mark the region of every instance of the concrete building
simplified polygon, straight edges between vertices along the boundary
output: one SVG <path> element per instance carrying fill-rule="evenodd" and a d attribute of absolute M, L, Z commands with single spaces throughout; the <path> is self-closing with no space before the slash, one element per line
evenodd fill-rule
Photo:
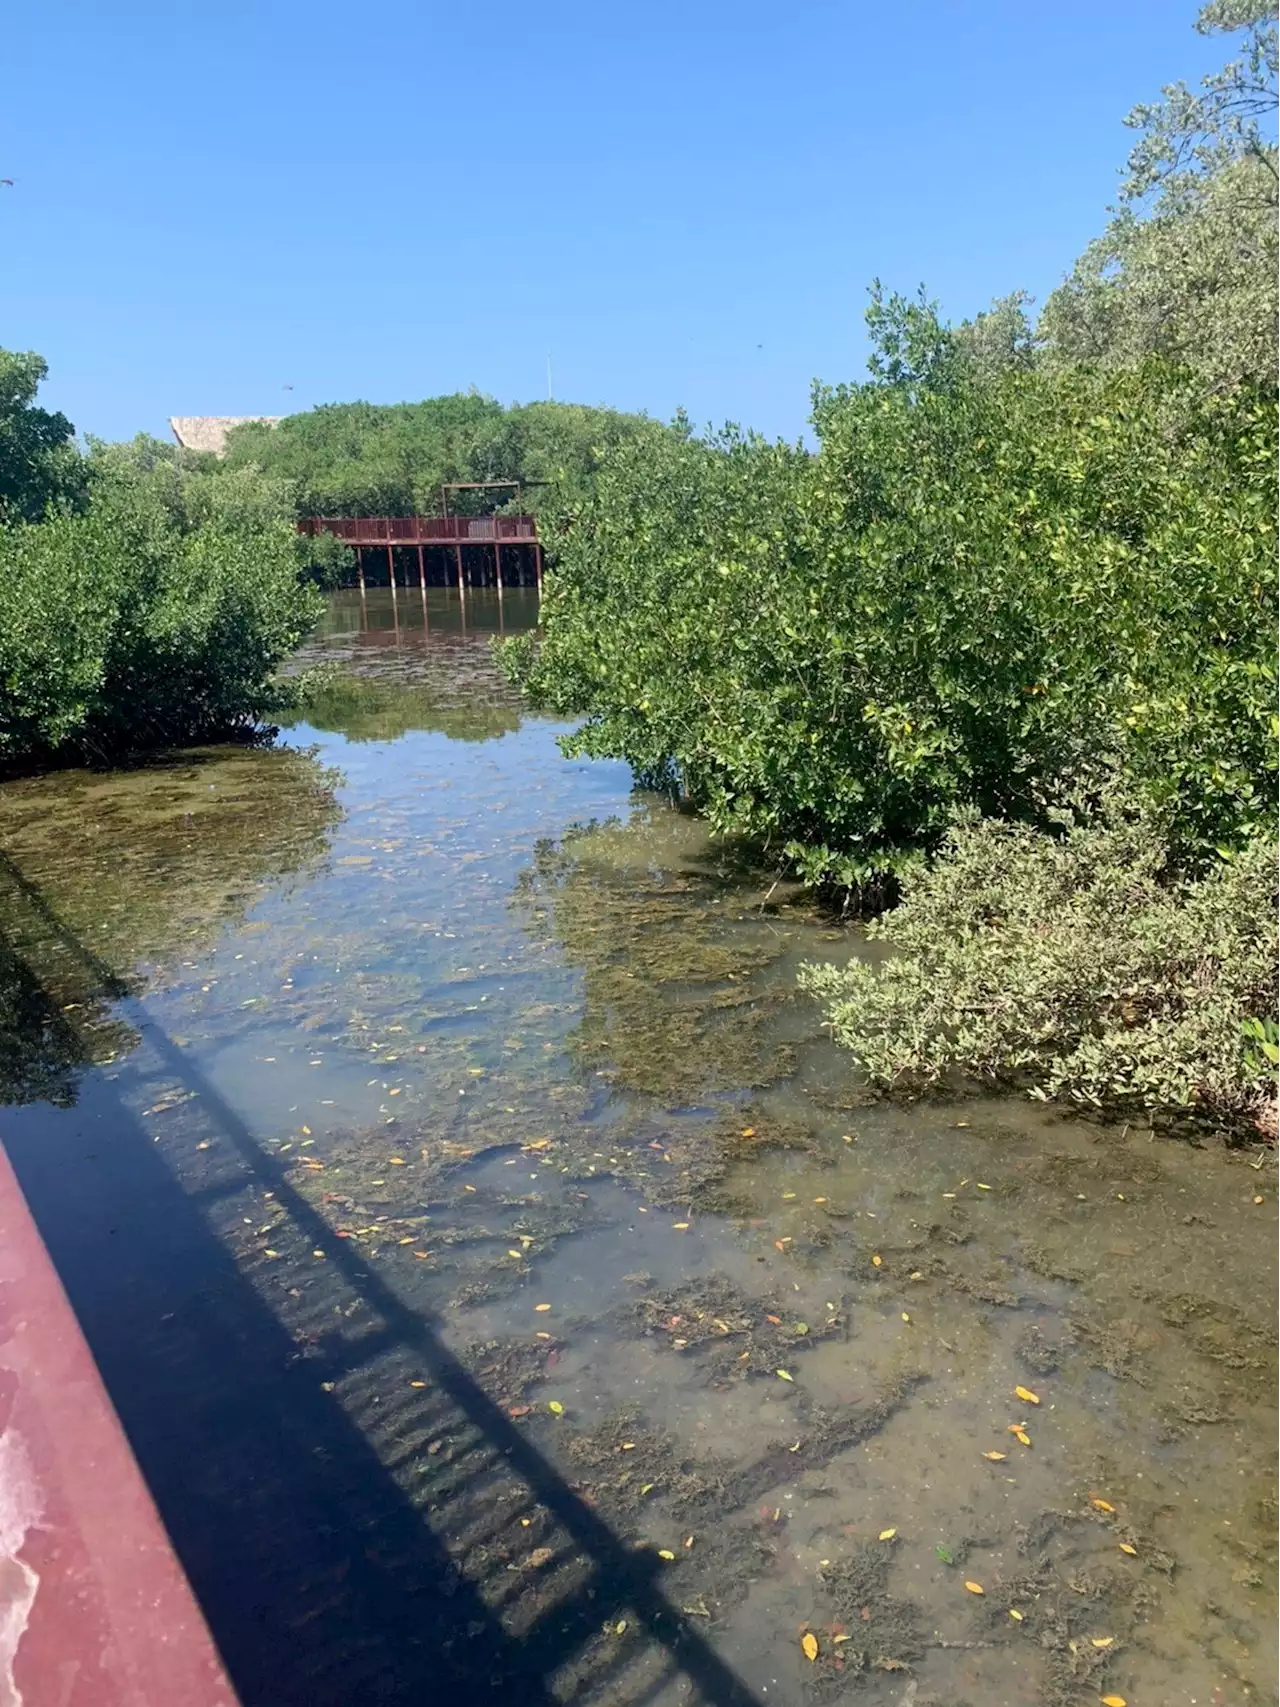
<path fill-rule="evenodd" d="M 225 449 L 227 434 L 232 428 L 247 422 L 256 421 L 275 426 L 282 417 L 248 416 L 227 417 L 172 417 L 169 424 L 179 445 L 189 450 L 210 452 L 221 457 Z"/>

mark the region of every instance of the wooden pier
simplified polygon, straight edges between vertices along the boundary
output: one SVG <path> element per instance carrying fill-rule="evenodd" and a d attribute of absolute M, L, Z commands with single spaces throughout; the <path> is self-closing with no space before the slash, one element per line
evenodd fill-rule
<path fill-rule="evenodd" d="M 486 567 L 484 585 L 488 585 L 487 568 L 491 553 L 494 586 L 500 591 L 512 583 L 504 572 L 503 547 L 512 548 L 533 552 L 535 585 L 542 591 L 543 555 L 535 517 L 519 513 L 482 516 L 398 516 L 312 517 L 299 520 L 298 530 L 305 535 L 331 534 L 356 552 L 358 585 L 363 593 L 366 587 L 364 554 L 368 549 L 385 553 L 390 587 L 396 589 L 396 551 L 416 551 L 417 580 L 424 593 L 427 586 L 427 551 L 442 549 L 450 554 L 459 595 L 464 596 L 467 585 L 476 586 L 474 571 L 468 576 L 464 548 L 483 548 Z M 402 584 L 411 585 L 408 575 Z"/>

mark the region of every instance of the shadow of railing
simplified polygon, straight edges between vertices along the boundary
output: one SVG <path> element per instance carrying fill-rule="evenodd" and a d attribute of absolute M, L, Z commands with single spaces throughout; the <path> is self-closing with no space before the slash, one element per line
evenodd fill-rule
<path fill-rule="evenodd" d="M 587 1699 L 639 1707 L 677 1679 L 708 1707 L 756 1707 L 756 1697 L 659 1586 L 660 1561 L 619 1537 L 454 1354 L 430 1318 L 403 1300 L 353 1241 L 339 1237 L 236 1111 L 138 1000 L 126 1001 L 139 1045 L 126 1063 L 86 1081 L 74 1113 L 11 1116 L 6 1146 L 155 1498 L 246 1707 L 345 1707 L 354 1702 L 546 1703 Z M 195 1092 L 204 1139 L 217 1156 L 202 1186 L 188 1190 L 137 1115 L 154 1080 Z M 249 1274 L 211 1220 L 268 1203 L 314 1255 L 307 1281 L 293 1263 Z M 120 979 L 65 927 L 33 880 L 15 872 L 24 901 L 102 996 L 120 1001 Z M 53 1121 L 73 1121 L 91 1144 L 87 1152 Z"/>

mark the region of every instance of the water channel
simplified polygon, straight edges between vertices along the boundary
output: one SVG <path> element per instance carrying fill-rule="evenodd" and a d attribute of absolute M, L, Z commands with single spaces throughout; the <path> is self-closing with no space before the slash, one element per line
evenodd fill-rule
<path fill-rule="evenodd" d="M 0 1119 L 4 1140 L 246 1707 L 426 1702 L 611 1706 L 833 1702 L 1042 1707 L 1121 1696 L 1133 1707 L 1275 1701 L 1275 1202 L 1270 1170 L 1243 1154 L 986 1096 L 908 1105 L 869 1101 L 794 982 L 801 961 L 869 950 L 610 763 L 569 761 L 495 673 L 486 635 L 533 621 L 532 596 L 432 591 L 425 625 L 418 593 L 339 594 L 302 662 L 337 661 L 347 674 L 271 747 L 189 751 L 116 772 L 61 772 L 0 787 Z"/>

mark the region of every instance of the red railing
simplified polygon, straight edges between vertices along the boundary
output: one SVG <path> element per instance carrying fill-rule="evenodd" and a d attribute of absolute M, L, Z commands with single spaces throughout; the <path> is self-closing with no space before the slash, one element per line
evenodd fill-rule
<path fill-rule="evenodd" d="M 433 516 L 383 517 L 310 517 L 298 521 L 299 532 L 310 535 L 326 532 L 353 546 L 380 545 L 428 545 L 522 541 L 536 543 L 538 539 L 536 519 L 529 515 L 495 515 L 484 517 L 437 517 Z"/>
<path fill-rule="evenodd" d="M 3 1149 L 0 1148 L 0 1685 L 4 1701 L 90 1707 L 236 1707 L 236 1698 Z"/>

